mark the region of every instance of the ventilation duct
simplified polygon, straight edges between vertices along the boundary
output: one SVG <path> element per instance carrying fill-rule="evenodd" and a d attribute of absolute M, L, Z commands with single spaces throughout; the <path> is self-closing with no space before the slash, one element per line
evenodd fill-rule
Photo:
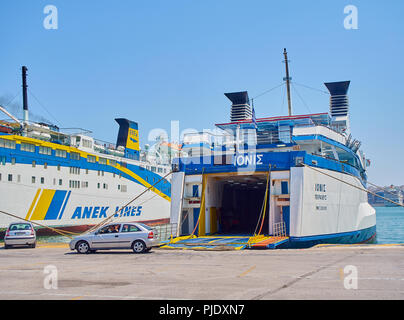
<path fill-rule="evenodd" d="M 249 98 L 248 93 L 249 92 L 245 91 L 243 92 L 225 93 L 225 96 L 232 102 L 231 111 L 230 121 L 232 122 L 245 120 L 250 119 L 252 119 L 252 112 L 251 107 L 249 104 Z"/>

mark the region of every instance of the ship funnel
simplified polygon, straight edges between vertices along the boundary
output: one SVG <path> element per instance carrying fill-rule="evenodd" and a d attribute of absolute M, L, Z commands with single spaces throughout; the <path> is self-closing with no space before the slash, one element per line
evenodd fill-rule
<path fill-rule="evenodd" d="M 139 155 L 140 151 L 139 144 L 138 125 L 137 122 L 131 121 L 127 119 L 123 118 L 118 118 L 114 120 L 120 125 L 118 134 L 117 143 L 117 147 L 122 146 L 125 148 L 125 157 L 136 160 L 139 160 Z"/>
<path fill-rule="evenodd" d="M 23 100 L 23 119 L 24 123 L 28 122 L 28 107 L 27 88 L 27 81 L 26 83 L 27 70 L 28 70 L 26 66 L 22 66 L 22 76 Z"/>
<path fill-rule="evenodd" d="M 339 82 L 334 82 L 324 83 L 330 93 L 330 113 L 332 120 L 331 124 L 336 130 L 344 132 L 349 133 L 349 100 L 347 94 L 350 85 L 350 81 L 343 81 Z"/>
<path fill-rule="evenodd" d="M 232 102 L 231 111 L 231 115 L 230 120 L 231 122 L 244 120 L 251 119 L 252 117 L 252 112 L 251 107 L 249 103 L 249 98 L 247 90 L 242 92 L 225 93 L 225 96 Z"/>

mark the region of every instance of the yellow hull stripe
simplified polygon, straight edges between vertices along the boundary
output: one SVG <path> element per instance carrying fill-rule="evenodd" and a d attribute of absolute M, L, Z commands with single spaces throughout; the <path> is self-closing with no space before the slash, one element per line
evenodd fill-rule
<path fill-rule="evenodd" d="M 25 219 L 28 220 L 29 220 L 31 214 L 36 203 L 41 190 L 42 189 L 38 189 L 36 194 L 32 202 L 28 212 Z"/>
<path fill-rule="evenodd" d="M 139 182 L 139 183 L 148 188 L 152 186 L 151 184 L 146 181 L 142 178 L 131 171 L 124 167 L 119 164 L 118 164 L 114 167 L 117 169 L 126 174 L 130 176 Z M 171 200 L 171 198 L 163 193 L 157 189 L 153 187 L 150 190 L 154 192 L 164 199 L 170 202 Z"/>
<path fill-rule="evenodd" d="M 45 217 L 51 203 L 56 190 L 54 190 L 44 189 L 37 204 L 30 220 L 44 220 Z"/>

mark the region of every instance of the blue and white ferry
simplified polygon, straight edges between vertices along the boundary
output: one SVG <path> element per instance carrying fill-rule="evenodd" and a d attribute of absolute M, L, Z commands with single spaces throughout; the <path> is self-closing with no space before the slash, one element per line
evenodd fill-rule
<path fill-rule="evenodd" d="M 120 221 L 146 222 L 152 224 L 164 224 L 169 222 L 170 210 L 171 178 L 168 174 L 171 170 L 171 159 L 167 144 L 162 141 L 142 150 L 139 144 L 138 123 L 122 118 L 115 119 L 119 126 L 118 136 L 116 144 L 104 142 L 93 138 L 90 132 L 81 129 L 73 130 L 63 130 L 54 125 L 30 121 L 28 115 L 26 75 L 26 67 L 23 67 L 23 101 L 24 117 L 22 121 L 13 116 L 4 108 L 0 106 L 6 119 L 0 121 L 0 228 L 4 228 L 21 218 L 34 222 L 41 226 L 57 227 L 72 231 L 84 231 L 111 216 Z M 132 200 L 149 188 L 137 201 L 125 206 Z M 41 232 L 49 229 L 41 227 Z"/>
<path fill-rule="evenodd" d="M 183 150 L 188 156 L 175 159 L 172 181 L 171 208 L 171 223 L 177 224 L 178 235 L 215 236 L 230 236 L 266 236 L 253 241 L 257 247 L 286 246 L 294 248 L 309 247 L 317 244 L 328 243 L 351 244 L 375 241 L 376 231 L 376 211 L 369 205 L 366 190 L 366 168 L 369 163 L 360 149 L 360 142 L 352 138 L 350 131 L 347 93 L 350 81 L 325 83 L 331 95 L 329 112 L 313 114 L 280 116 L 255 119 L 247 91 L 224 94 L 232 102 L 230 122 L 217 124 L 215 130 L 184 136 Z M 218 238 L 207 238 L 205 243 L 213 244 Z"/>

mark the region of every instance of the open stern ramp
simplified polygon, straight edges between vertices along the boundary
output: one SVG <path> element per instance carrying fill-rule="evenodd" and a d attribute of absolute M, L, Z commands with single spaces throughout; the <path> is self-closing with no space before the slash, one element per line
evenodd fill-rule
<path fill-rule="evenodd" d="M 190 236 L 179 237 L 174 239 L 160 248 L 164 249 L 204 250 L 225 251 L 232 250 L 255 249 L 274 249 L 279 245 L 288 241 L 288 237 L 258 236 L 202 236 L 198 237 L 194 236 L 190 237 Z"/>

